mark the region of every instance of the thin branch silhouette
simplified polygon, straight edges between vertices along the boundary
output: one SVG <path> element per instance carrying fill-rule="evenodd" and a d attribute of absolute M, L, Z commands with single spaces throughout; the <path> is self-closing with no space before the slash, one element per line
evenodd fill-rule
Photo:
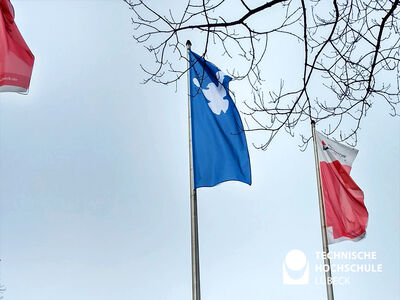
<path fill-rule="evenodd" d="M 265 141 L 255 147 L 265 150 L 280 131 L 284 131 L 293 136 L 296 129 L 301 122 L 313 120 L 324 124 L 324 133 L 354 146 L 357 142 L 357 135 L 363 119 L 374 103 L 387 104 L 390 116 L 398 116 L 397 108 L 400 101 L 400 9 L 399 0 L 307 0 L 272 0 L 256 7 L 249 1 L 241 0 L 233 4 L 225 0 L 187 0 L 179 13 L 170 9 L 166 14 L 157 8 L 157 3 L 140 0 L 122 0 L 131 8 L 134 28 L 134 39 L 145 47 L 154 57 L 154 65 L 149 67 L 141 66 L 146 75 L 144 83 L 151 81 L 163 84 L 175 83 L 187 73 L 186 62 L 185 36 L 194 34 L 204 36 L 201 54 L 205 58 L 208 51 L 218 46 L 224 56 L 237 66 L 246 68 L 231 68 L 227 73 L 235 80 L 245 80 L 253 97 L 244 103 L 246 130 L 266 132 Z M 266 89 L 262 74 L 262 65 L 268 55 L 267 50 L 271 37 L 294 39 L 303 50 L 303 58 L 296 62 L 303 70 L 298 82 L 287 87 L 283 77 L 278 90 Z M 310 140 L 309 130 L 307 134 L 300 132 L 302 149 L 306 148 Z M 274 17 L 274 22 L 254 22 L 261 14 L 266 21 Z M 228 5 L 236 5 L 240 15 L 234 15 Z"/>

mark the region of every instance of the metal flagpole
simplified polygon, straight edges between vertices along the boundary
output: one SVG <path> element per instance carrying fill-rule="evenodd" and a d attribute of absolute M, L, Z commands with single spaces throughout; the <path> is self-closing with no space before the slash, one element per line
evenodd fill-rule
<path fill-rule="evenodd" d="M 191 118 L 191 111 L 190 88 L 190 62 L 189 53 L 191 46 L 191 42 L 188 40 L 186 43 L 187 50 L 188 64 L 187 78 L 188 88 L 188 117 L 189 139 L 189 152 L 190 174 L 190 198 L 191 220 L 191 250 L 192 272 L 192 300 L 200 300 L 200 282 L 199 259 L 199 253 L 198 230 L 197 205 L 197 193 L 194 187 L 193 168 L 192 141 Z"/>
<path fill-rule="evenodd" d="M 326 281 L 327 295 L 327 300 L 334 300 L 333 291 L 330 260 L 328 257 L 329 250 L 327 238 L 326 227 L 326 222 L 324 204 L 321 180 L 320 166 L 319 161 L 317 147 L 315 129 L 315 122 L 313 119 L 311 122 L 313 140 L 314 148 L 314 152 L 316 171 L 319 201 L 320 218 L 323 248 L 324 262 L 325 277 Z"/>

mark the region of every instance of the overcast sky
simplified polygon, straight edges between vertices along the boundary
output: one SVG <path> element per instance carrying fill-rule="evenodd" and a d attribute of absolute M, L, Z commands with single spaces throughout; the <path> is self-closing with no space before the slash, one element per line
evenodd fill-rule
<path fill-rule="evenodd" d="M 143 62 L 151 65 L 152 59 L 133 39 L 129 8 L 118 0 L 41 1 L 13 0 L 17 24 L 36 58 L 29 95 L 0 94 L 0 282 L 7 288 L 3 299 L 16 300 L 110 300 L 188 300 L 191 296 L 189 191 L 186 81 L 182 80 L 177 87 L 139 84 L 145 76 L 138 66 Z M 280 135 L 266 152 L 250 148 L 253 185 L 230 182 L 211 188 L 200 189 L 198 194 L 202 299 L 208 300 L 325 299 L 325 287 L 313 281 L 324 275 L 315 271 L 315 265 L 323 262 L 315 257 L 315 251 L 322 250 L 313 152 L 311 146 L 304 152 L 298 151 L 299 138 Z M 362 124 L 357 147 L 360 151 L 353 165 L 352 176 L 365 193 L 365 203 L 370 214 L 366 238 L 358 243 L 344 242 L 330 246 L 332 251 L 374 251 L 377 257 L 374 261 L 332 261 L 332 263 L 383 264 L 383 272 L 338 274 L 349 278 L 350 284 L 334 286 L 335 300 L 395 299 L 398 295 L 400 278 L 399 243 L 400 121 L 388 116 L 388 107 L 377 102 Z M 307 255 L 310 271 L 310 283 L 306 285 L 284 285 L 282 281 L 282 262 L 291 249 L 299 249 Z M 224 71 L 224 59 L 210 50 L 208 58 Z M 276 67 L 266 68 L 266 77 L 279 83 Z M 279 53 L 289 61 L 293 48 L 280 46 Z M 247 134 L 249 144 L 261 137 Z M 192 36 L 193 50 L 196 51 L 196 36 Z M 242 96 L 250 91 L 241 90 Z"/>

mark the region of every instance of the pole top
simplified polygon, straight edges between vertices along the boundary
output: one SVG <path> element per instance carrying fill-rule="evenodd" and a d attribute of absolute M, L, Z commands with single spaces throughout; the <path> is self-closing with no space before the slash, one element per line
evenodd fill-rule
<path fill-rule="evenodd" d="M 190 49 L 192 45 L 190 40 L 187 40 L 186 45 L 187 49 Z"/>
<path fill-rule="evenodd" d="M 315 120 L 311 120 L 311 124 L 314 125 L 315 125 L 316 121 L 315 123 Z"/>

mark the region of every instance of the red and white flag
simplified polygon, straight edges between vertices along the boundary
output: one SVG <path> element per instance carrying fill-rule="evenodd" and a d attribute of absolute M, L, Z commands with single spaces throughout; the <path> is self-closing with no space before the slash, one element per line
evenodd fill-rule
<path fill-rule="evenodd" d="M 15 13 L 10 0 L 0 0 L 0 92 L 13 92 L 26 93 L 29 87 L 34 60 L 34 56 L 25 42 L 14 21 Z"/>
<path fill-rule="evenodd" d="M 325 210 L 327 236 L 329 244 L 348 239 L 355 241 L 362 239 L 365 235 L 368 219 L 368 212 L 364 204 L 364 196 L 363 192 L 351 178 L 350 173 L 352 164 L 356 157 L 358 150 L 336 142 L 328 138 L 320 133 L 316 132 L 316 138 L 320 168 Z"/>

